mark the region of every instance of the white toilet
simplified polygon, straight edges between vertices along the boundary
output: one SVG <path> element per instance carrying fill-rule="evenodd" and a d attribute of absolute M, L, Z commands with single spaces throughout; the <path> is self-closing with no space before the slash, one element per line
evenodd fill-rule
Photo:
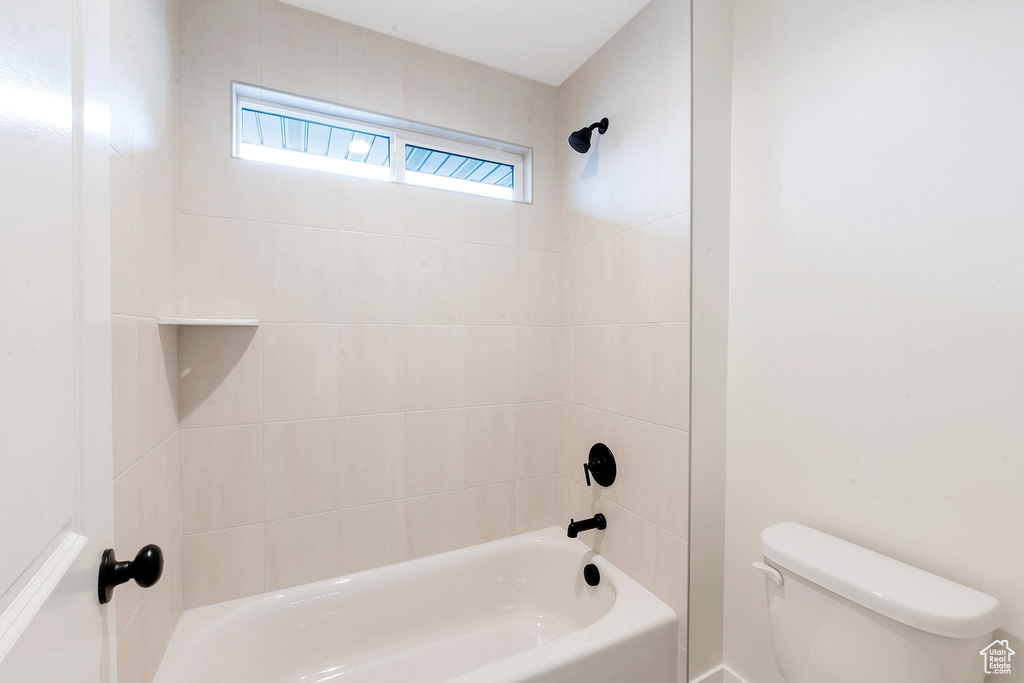
<path fill-rule="evenodd" d="M 766 575 L 768 613 L 775 655 L 780 672 L 788 683 L 972 683 L 985 679 L 980 650 L 990 643 L 999 620 L 999 601 L 993 597 L 845 541 L 790 521 L 769 527 L 761 533 L 760 544 L 764 562 L 753 565 Z"/>

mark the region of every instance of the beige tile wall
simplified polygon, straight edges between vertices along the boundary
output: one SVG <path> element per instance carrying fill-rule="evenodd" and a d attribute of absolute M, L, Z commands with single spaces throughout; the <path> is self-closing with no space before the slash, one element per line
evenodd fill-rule
<path fill-rule="evenodd" d="M 179 172 L 180 312 L 184 316 L 261 317 L 259 329 L 183 329 L 178 337 L 184 604 L 193 607 L 435 553 L 559 523 L 557 460 L 561 368 L 570 358 L 560 319 L 562 268 L 556 89 L 275 2 L 180 0 Z M 534 148 L 535 202 L 527 205 L 245 162 L 230 158 L 230 80 L 248 82 L 523 144 Z"/>
<path fill-rule="evenodd" d="M 172 312 L 176 297 L 174 247 L 177 196 L 175 51 L 178 6 L 176 0 L 141 2 L 111 0 L 111 209 L 112 313 L 115 546 L 119 559 L 130 559 L 144 544 L 157 543 L 166 553 L 163 579 L 147 591 L 130 582 L 116 589 L 114 604 L 117 625 L 118 679 L 122 683 L 143 683 L 151 681 L 182 610 L 182 501 L 180 481 L 180 437 L 178 429 L 178 341 L 175 329 L 158 327 L 156 319 L 161 312 Z"/>
<path fill-rule="evenodd" d="M 112 197 L 116 507 L 119 550 L 155 540 L 168 550 L 168 578 L 148 593 L 124 586 L 117 605 L 122 681 L 150 679 L 182 607 L 215 602 L 439 552 L 604 511 L 610 530 L 587 540 L 680 611 L 685 611 L 689 297 L 688 4 L 679 0 L 655 0 L 558 90 L 273 2 L 175 0 L 130 7 L 113 0 Z M 517 205 L 424 189 L 255 165 L 229 157 L 230 80 L 251 82 L 517 142 L 534 147 L 534 203 Z M 585 489 L 580 469 L 590 444 L 608 442 L 620 461 L 620 480 L 606 492 Z M 161 329 L 156 314 L 262 317 L 259 329 Z M 569 151 L 563 134 L 602 116 L 610 116 L 613 127 L 586 157 Z M 174 87 L 173 45 L 177 45 L 179 85 Z"/>
<path fill-rule="evenodd" d="M 588 155 L 579 155 L 564 144 L 557 146 L 564 248 L 560 253 L 562 293 L 558 317 L 570 354 L 559 390 L 558 417 L 562 443 L 558 457 L 560 519 L 587 517 L 600 510 L 608 517 L 608 529 L 600 534 L 588 533 L 581 537 L 672 606 L 680 616 L 680 680 L 685 680 L 687 575 L 689 380 L 689 175 L 690 169 L 689 0 L 654 0 L 558 89 L 558 131 L 565 134 L 607 116 L 611 120 L 607 135 L 594 135 L 594 146 Z M 616 455 L 619 477 L 609 489 L 586 488 L 582 467 L 592 443 L 604 441 Z"/>

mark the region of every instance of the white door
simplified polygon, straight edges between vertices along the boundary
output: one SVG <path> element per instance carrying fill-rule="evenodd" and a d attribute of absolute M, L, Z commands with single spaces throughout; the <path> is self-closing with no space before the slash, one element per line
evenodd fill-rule
<path fill-rule="evenodd" d="M 102 551 L 112 543 L 109 263 L 109 209 L 106 76 L 109 47 L 109 12 L 106 0 L 0 0 L 0 682 L 90 682 L 113 680 L 114 614 L 97 597 L 97 573 Z"/>

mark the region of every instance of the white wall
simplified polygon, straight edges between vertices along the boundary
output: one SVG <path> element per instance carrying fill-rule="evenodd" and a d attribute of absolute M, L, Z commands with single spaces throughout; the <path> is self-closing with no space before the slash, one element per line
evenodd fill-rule
<path fill-rule="evenodd" d="M 723 663 L 723 628 L 725 517 L 726 388 L 729 282 L 730 123 L 732 30 L 731 0 L 694 0 L 692 17 L 693 65 L 693 154 L 692 261 L 691 412 L 689 569 L 689 677 L 691 681 Z"/>
<path fill-rule="evenodd" d="M 748 565 L 758 559 L 758 531 L 784 519 L 804 523 L 1000 597 L 1007 607 L 1004 627 L 1020 646 L 1024 635 L 1024 495 L 1021 418 L 1024 413 L 1024 217 L 1021 204 L 1024 175 L 1023 4 L 1016 0 L 932 0 L 819 2 L 738 0 L 735 5 L 733 101 L 726 561 L 725 663 L 752 682 L 780 681 L 771 652 L 762 580 Z"/>

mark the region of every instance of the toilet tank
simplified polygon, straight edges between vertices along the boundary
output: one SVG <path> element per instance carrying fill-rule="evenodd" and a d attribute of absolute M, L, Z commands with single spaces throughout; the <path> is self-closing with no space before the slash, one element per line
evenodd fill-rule
<path fill-rule="evenodd" d="M 787 683 L 974 683 L 985 679 L 981 650 L 991 642 L 999 617 L 999 602 L 993 597 L 851 543 L 790 521 L 764 529 L 759 540 L 765 564 L 754 563 L 766 576 L 768 614 L 777 665 Z"/>

